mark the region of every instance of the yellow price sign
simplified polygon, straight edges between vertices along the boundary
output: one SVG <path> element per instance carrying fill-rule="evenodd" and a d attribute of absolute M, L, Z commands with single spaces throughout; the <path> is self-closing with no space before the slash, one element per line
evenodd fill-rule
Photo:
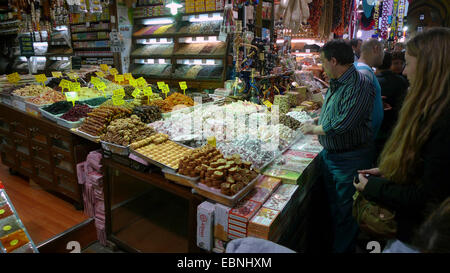
<path fill-rule="evenodd" d="M 152 88 L 151 86 L 148 86 L 144 88 L 144 95 L 147 96 L 151 96 L 153 95 Z"/>
<path fill-rule="evenodd" d="M 40 75 L 35 75 L 36 81 L 42 83 L 44 86 L 45 84 L 45 83 L 47 80 L 47 78 L 45 74 L 38 74 Z"/>
<path fill-rule="evenodd" d="M 98 89 L 96 90 L 101 90 L 103 93 L 104 97 L 106 97 L 105 88 L 106 90 L 106 84 L 104 82 L 100 81 L 97 82 L 93 85 Z"/>
<path fill-rule="evenodd" d="M 79 78 L 78 74 L 73 72 L 74 73 L 69 73 L 67 74 L 71 80 L 77 80 Z"/>
<path fill-rule="evenodd" d="M 105 71 L 105 72 L 109 70 L 109 68 L 107 64 L 100 64 L 100 66 L 101 70 Z"/>
<path fill-rule="evenodd" d="M 113 91 L 113 96 L 120 96 L 124 97 L 125 95 L 125 93 L 124 88 L 119 88 L 121 89 L 117 89 Z"/>
<path fill-rule="evenodd" d="M 262 103 L 265 105 L 269 108 L 272 108 L 272 103 L 270 101 L 266 100 Z"/>
<path fill-rule="evenodd" d="M 109 70 L 109 73 L 112 75 L 117 75 L 118 73 L 117 69 L 115 68 L 113 68 Z"/>
<path fill-rule="evenodd" d="M 165 84 L 162 90 L 162 91 L 165 95 L 166 99 L 167 97 L 167 95 L 170 91 L 169 86 L 166 84 Z"/>
<path fill-rule="evenodd" d="M 67 92 L 65 93 L 66 99 L 66 100 L 70 102 L 71 101 L 75 106 L 75 101 L 79 100 L 78 95 L 78 93 L 76 92 Z"/>
<path fill-rule="evenodd" d="M 9 74 L 7 76 L 8 82 L 14 84 L 18 83 L 20 81 L 20 77 L 18 73 L 16 71 L 15 73 Z"/>
<path fill-rule="evenodd" d="M 124 76 L 119 74 L 116 74 L 115 77 L 115 81 L 119 83 L 120 85 L 123 81 L 124 83 Z"/>
<path fill-rule="evenodd" d="M 70 87 L 71 82 L 67 80 L 63 79 L 62 79 L 59 85 L 60 88 L 61 86 L 63 93 L 65 88 L 66 89 L 67 89 L 68 92 Z"/>
<path fill-rule="evenodd" d="M 144 78 L 142 77 L 141 77 L 137 79 L 136 82 L 137 85 L 142 88 L 148 85 L 148 84 Z"/>
<path fill-rule="evenodd" d="M 94 86 L 95 84 L 96 83 L 100 81 L 100 79 L 94 76 L 91 76 L 91 81 L 90 81 Z"/>
<path fill-rule="evenodd" d="M 105 75 L 102 71 L 98 71 L 94 73 L 99 77 L 101 77 L 104 78 L 105 76 Z"/>
<path fill-rule="evenodd" d="M 70 88 L 70 92 L 76 92 L 80 91 L 80 83 L 76 82 L 71 82 L 70 85 L 69 90 Z"/>
<path fill-rule="evenodd" d="M 125 80 L 127 80 L 134 79 L 131 73 L 125 73 L 124 76 Z"/>
<path fill-rule="evenodd" d="M 164 89 L 165 85 L 165 83 L 163 82 L 157 82 L 158 88 L 162 91 Z"/>
<path fill-rule="evenodd" d="M 137 81 L 133 78 L 130 78 L 129 80 L 128 78 L 129 84 L 130 85 L 136 88 L 137 87 L 138 87 Z"/>
<path fill-rule="evenodd" d="M 122 96 L 112 96 L 113 105 L 120 106 L 118 105 L 122 105 L 126 102 L 124 101 Z"/>
<path fill-rule="evenodd" d="M 183 90 L 183 94 L 185 95 L 185 92 L 187 88 L 187 85 L 185 81 L 181 82 L 179 82 L 179 85 L 182 90 Z"/>
<path fill-rule="evenodd" d="M 56 72 L 58 71 L 54 72 L 51 72 L 53 77 L 58 78 L 62 77 L 62 73 L 60 72 Z"/>
<path fill-rule="evenodd" d="M 136 99 L 136 98 L 141 92 L 142 91 L 138 88 L 134 88 L 136 89 L 133 91 L 131 95 Z"/>

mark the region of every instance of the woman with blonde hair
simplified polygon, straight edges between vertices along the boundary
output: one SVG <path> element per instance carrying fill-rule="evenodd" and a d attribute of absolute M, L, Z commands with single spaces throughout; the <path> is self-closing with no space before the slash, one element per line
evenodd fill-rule
<path fill-rule="evenodd" d="M 359 171 L 359 184 L 354 184 L 356 188 L 366 199 L 386 207 L 395 212 L 395 219 L 397 223 L 397 239 L 405 243 L 411 243 L 414 233 L 427 216 L 427 208 L 432 204 L 438 204 L 450 196 L 450 179 L 448 170 L 450 166 L 450 28 L 433 28 L 412 38 L 406 45 L 406 66 L 404 72 L 410 82 L 410 87 L 406 96 L 393 132 L 385 145 L 379 160 L 379 168 Z"/>

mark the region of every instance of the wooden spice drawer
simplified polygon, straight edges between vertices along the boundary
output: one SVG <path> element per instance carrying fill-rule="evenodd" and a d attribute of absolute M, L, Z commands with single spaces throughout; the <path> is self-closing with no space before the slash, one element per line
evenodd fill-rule
<path fill-rule="evenodd" d="M 37 159 L 46 163 L 47 164 L 52 164 L 52 161 L 51 152 L 47 145 L 41 144 L 43 143 L 36 142 L 32 140 L 30 145 L 31 153 L 33 159 Z"/>
<path fill-rule="evenodd" d="M 35 172 L 35 178 L 36 178 L 42 181 L 48 188 L 48 186 L 52 186 L 54 182 L 54 178 L 53 169 L 50 164 L 48 164 L 35 158 L 33 160 L 33 165 Z"/>
<path fill-rule="evenodd" d="M 53 165 L 56 168 L 63 170 L 72 174 L 76 173 L 76 171 L 74 168 L 73 159 L 72 154 L 63 150 L 58 148 L 52 147 L 51 149 L 51 153 Z"/>
<path fill-rule="evenodd" d="M 18 135 L 14 133 L 12 136 L 12 141 L 14 144 L 15 150 L 28 156 L 32 155 L 31 154 L 29 148 L 29 143 L 27 138 L 23 136 Z"/>
<path fill-rule="evenodd" d="M 17 162 L 17 166 L 19 170 L 20 171 L 21 171 L 26 175 L 31 176 L 35 173 L 32 160 L 30 156 L 22 153 L 20 152 L 16 152 Z"/>
<path fill-rule="evenodd" d="M 17 119 L 15 116 L 13 120 L 10 120 L 9 124 L 10 132 L 11 133 L 25 137 L 29 136 L 28 135 L 27 124 L 21 117 L 17 116 Z"/>
<path fill-rule="evenodd" d="M 50 131 L 51 133 L 51 128 L 49 127 L 44 126 L 40 124 L 35 125 L 34 123 L 33 125 L 28 128 L 29 132 L 29 135 L 30 139 L 36 142 L 43 144 L 48 144 L 48 135 Z"/>
<path fill-rule="evenodd" d="M 54 169 L 55 179 L 54 184 L 56 188 L 57 191 L 75 200 L 80 200 L 80 186 L 77 181 L 76 174 L 71 174 L 59 169 Z"/>
<path fill-rule="evenodd" d="M 16 166 L 17 165 L 17 161 L 16 154 L 14 150 L 4 145 L 2 145 L 2 148 L 0 153 L 1 155 L 2 163 L 7 166 L 12 167 Z"/>

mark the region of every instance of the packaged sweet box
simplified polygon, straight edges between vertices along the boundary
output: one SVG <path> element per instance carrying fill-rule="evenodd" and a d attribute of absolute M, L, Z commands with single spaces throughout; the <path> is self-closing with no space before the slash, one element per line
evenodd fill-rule
<path fill-rule="evenodd" d="M 268 240 L 270 239 L 270 235 L 273 234 L 277 227 L 278 218 L 280 211 L 262 207 L 258 212 L 251 220 L 248 227 L 248 236 L 251 236 L 261 238 Z"/>

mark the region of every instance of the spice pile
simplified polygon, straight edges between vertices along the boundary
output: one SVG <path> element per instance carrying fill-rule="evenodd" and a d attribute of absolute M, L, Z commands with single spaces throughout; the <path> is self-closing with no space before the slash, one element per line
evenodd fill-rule
<path fill-rule="evenodd" d="M 189 97 L 180 93 L 174 92 L 176 93 L 174 93 L 166 98 L 165 101 L 167 101 L 174 105 L 174 106 L 182 104 L 183 105 L 189 106 L 193 106 L 194 105 L 194 101 Z"/>
<path fill-rule="evenodd" d="M 71 109 L 73 105 L 72 102 L 64 101 L 58 101 L 60 102 L 56 102 L 48 106 L 43 107 L 42 109 L 54 115 L 62 114 L 65 113 Z M 81 103 L 77 102 L 75 102 L 75 105 L 81 105 Z"/>
<path fill-rule="evenodd" d="M 50 88 L 45 86 L 39 85 L 29 85 L 22 88 L 17 89 L 14 91 L 13 92 L 14 95 L 21 96 L 37 96 L 46 91 L 54 91 Z"/>
<path fill-rule="evenodd" d="M 174 105 L 169 101 L 160 99 L 159 100 L 155 100 L 151 101 L 149 105 L 153 105 L 159 107 L 163 113 L 170 112 L 172 109 Z"/>
<path fill-rule="evenodd" d="M 85 118 L 89 112 L 91 112 L 92 109 L 89 106 L 85 105 L 75 105 L 75 106 L 71 108 L 68 112 L 61 116 L 61 118 L 69 121 L 74 122 L 78 121 L 82 118 Z"/>
<path fill-rule="evenodd" d="M 117 119 L 111 122 L 108 126 L 105 135 L 101 137 L 102 140 L 108 142 L 124 146 L 127 146 L 134 142 L 142 140 L 150 136 L 155 133 L 154 129 L 141 122 L 138 116 L 133 115 L 129 118 L 125 118 Z"/>

